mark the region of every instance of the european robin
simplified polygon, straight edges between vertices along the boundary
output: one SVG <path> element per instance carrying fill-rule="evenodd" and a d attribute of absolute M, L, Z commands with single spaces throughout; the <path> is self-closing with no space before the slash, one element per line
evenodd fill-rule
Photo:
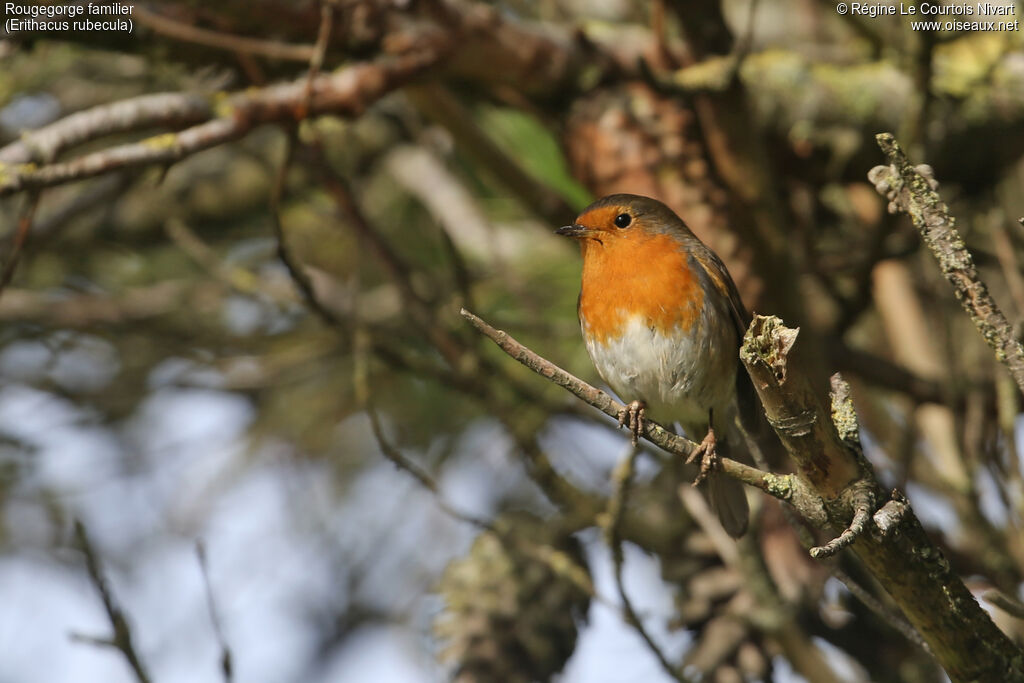
<path fill-rule="evenodd" d="M 578 314 L 587 350 L 602 379 L 630 406 L 620 416 L 620 425 L 629 424 L 635 444 L 645 416 L 670 427 L 676 421 L 694 441 L 706 434 L 696 455 L 704 454 L 699 481 L 707 477 L 706 494 L 726 530 L 737 538 L 746 531 L 749 511 L 742 484 L 714 472 L 716 454 L 728 455 L 731 446 L 742 447 L 743 438 L 735 421 L 741 410 L 745 414 L 756 399 L 747 373 L 739 368 L 739 345 L 750 318 L 720 257 L 702 243 L 670 208 L 655 199 L 627 194 L 613 194 L 594 202 L 579 215 L 574 224 L 557 229 L 556 233 L 576 239 L 581 245 L 583 264 Z"/>

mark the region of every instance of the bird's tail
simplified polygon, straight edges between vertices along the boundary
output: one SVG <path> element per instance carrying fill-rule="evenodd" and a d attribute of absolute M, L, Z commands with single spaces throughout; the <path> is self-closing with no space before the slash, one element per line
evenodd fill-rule
<path fill-rule="evenodd" d="M 720 473 L 711 472 L 704 486 L 705 494 L 724 529 L 735 538 L 741 537 L 746 531 L 748 526 L 750 513 L 744 485 L 737 480 Z M 722 446 L 728 447 L 729 442 L 735 443 L 735 439 L 730 439 L 726 442 L 719 442 L 718 447 L 719 455 L 730 458 L 729 448 L 723 449 Z"/>

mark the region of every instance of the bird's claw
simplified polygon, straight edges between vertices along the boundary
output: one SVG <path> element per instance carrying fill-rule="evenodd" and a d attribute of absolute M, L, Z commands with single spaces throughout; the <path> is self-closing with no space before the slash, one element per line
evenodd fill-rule
<path fill-rule="evenodd" d="M 716 448 L 716 439 L 713 428 L 709 427 L 708 432 L 700 444 L 690 455 L 687 459 L 687 464 L 693 463 L 699 456 L 701 458 L 700 463 L 700 471 L 693 482 L 693 486 L 697 486 L 705 480 L 711 472 L 719 468 L 720 465 Z"/>
<path fill-rule="evenodd" d="M 640 434 L 644 430 L 645 410 L 646 406 L 642 401 L 634 400 L 625 407 L 618 415 L 618 423 L 620 428 L 626 426 L 631 433 L 631 440 L 632 446 L 637 447 Z"/>

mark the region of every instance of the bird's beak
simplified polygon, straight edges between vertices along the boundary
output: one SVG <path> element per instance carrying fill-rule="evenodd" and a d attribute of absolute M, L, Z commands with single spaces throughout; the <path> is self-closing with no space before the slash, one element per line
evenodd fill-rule
<path fill-rule="evenodd" d="M 580 238 L 588 236 L 592 232 L 591 229 L 579 224 L 574 224 L 561 227 L 556 230 L 554 234 L 574 238 Z"/>

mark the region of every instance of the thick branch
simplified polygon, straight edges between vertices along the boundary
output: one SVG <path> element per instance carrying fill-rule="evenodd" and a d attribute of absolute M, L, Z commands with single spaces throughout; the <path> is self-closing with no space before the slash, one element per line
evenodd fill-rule
<path fill-rule="evenodd" d="M 972 257 L 955 226 L 956 221 L 928 179 L 912 166 L 894 136 L 888 133 L 881 133 L 875 137 L 891 165 L 875 167 L 869 174 L 869 178 L 880 192 L 891 200 L 890 207 L 908 214 L 929 248 L 937 259 L 943 274 L 953 287 L 956 296 L 986 341 L 995 351 L 997 359 L 1007 366 L 1019 388 L 1024 392 L 1024 348 L 1014 335 L 1010 324 L 989 293 L 986 285 L 980 279 Z"/>
<path fill-rule="evenodd" d="M 855 534 L 850 548 L 891 596 L 922 636 L 953 681 L 1024 681 L 1024 654 L 992 622 L 924 531 L 911 509 L 901 501 L 892 501 L 881 509 L 900 510 L 881 519 L 876 513 L 870 533 Z M 883 494 L 868 465 L 859 460 L 837 432 L 829 410 L 811 389 L 797 357 L 791 355 L 797 331 L 785 327 L 778 319 L 757 316 L 747 334 L 740 352 L 768 415 L 781 440 L 816 493 L 825 498 L 833 526 L 843 527 L 868 486 L 878 500 Z M 839 421 L 847 438 L 854 431 L 847 416 Z M 857 525 L 867 526 L 861 515 Z"/>
<path fill-rule="evenodd" d="M 839 438 L 828 416 L 823 397 L 816 393 L 805 376 L 798 372 L 790 377 L 788 359 L 800 329 L 785 328 L 779 318 L 756 316 L 746 334 L 740 354 L 763 404 L 766 416 L 807 481 L 826 498 L 834 499 L 860 476 L 858 463 Z"/>

